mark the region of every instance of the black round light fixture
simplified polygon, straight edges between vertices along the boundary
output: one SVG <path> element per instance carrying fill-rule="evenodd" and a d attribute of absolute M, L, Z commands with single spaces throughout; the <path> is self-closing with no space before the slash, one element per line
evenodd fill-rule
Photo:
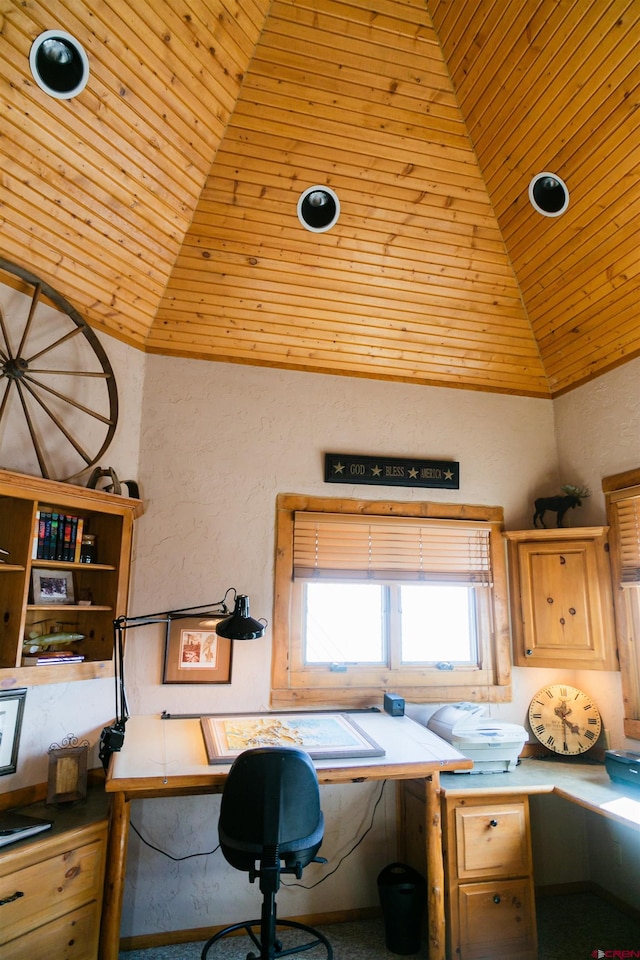
<path fill-rule="evenodd" d="M 564 213 L 569 204 L 569 191 L 563 180 L 554 173 L 544 172 L 534 176 L 529 185 L 529 199 L 534 208 L 541 214 L 548 217 L 556 217 Z"/>
<path fill-rule="evenodd" d="M 67 32 L 56 30 L 48 30 L 39 35 L 32 44 L 29 57 L 30 67 L 34 79 L 40 88 L 52 97 L 60 99 L 69 99 L 78 95 L 85 88 L 89 75 L 89 64 L 87 56 L 81 44 Z"/>
<path fill-rule="evenodd" d="M 337 195 L 329 187 L 316 185 L 308 188 L 300 195 L 297 207 L 298 217 L 305 229 L 314 232 L 323 232 L 328 230 L 337 222 L 340 212 L 340 204 Z"/>

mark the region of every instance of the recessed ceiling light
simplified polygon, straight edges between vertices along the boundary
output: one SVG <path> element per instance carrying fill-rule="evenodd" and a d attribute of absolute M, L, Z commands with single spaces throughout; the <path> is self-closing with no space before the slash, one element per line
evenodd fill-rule
<path fill-rule="evenodd" d="M 555 217 L 564 213 L 569 204 L 569 191 L 563 180 L 555 174 L 548 172 L 543 172 L 533 177 L 529 185 L 529 199 L 534 208 L 544 216 Z"/>
<path fill-rule="evenodd" d="M 336 222 L 340 213 L 340 202 L 334 191 L 327 187 L 317 185 L 308 188 L 300 195 L 297 206 L 298 219 L 307 230 L 314 232 L 323 232 L 329 230 Z"/>
<path fill-rule="evenodd" d="M 48 30 L 39 35 L 31 46 L 29 58 L 31 72 L 38 86 L 52 97 L 60 99 L 69 99 L 76 96 L 85 88 L 89 75 L 89 63 L 86 53 L 78 41 L 66 32 L 58 30 Z"/>

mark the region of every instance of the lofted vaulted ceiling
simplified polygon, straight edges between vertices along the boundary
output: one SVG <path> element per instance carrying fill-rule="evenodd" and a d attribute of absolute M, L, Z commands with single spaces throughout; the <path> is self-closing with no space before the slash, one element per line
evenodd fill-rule
<path fill-rule="evenodd" d="M 634 0 L 235 0 L 6 0 L 0 6 L 0 256 L 41 276 L 77 308 L 90 325 L 148 352 L 545 397 L 555 396 L 639 354 L 638 285 L 640 2 Z M 29 47 L 42 30 L 65 29 L 84 45 L 91 66 L 87 87 L 71 101 L 51 98 L 36 85 L 29 70 Z M 326 234 L 303 229 L 295 213 L 299 194 L 311 184 L 329 185 L 340 197 L 341 218 Z M 570 208 L 559 218 L 542 217 L 528 202 L 531 176 L 544 170 L 560 175 L 570 189 Z"/>

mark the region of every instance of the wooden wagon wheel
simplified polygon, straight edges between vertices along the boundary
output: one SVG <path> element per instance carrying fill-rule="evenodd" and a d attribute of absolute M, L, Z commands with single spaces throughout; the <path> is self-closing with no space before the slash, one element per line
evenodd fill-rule
<path fill-rule="evenodd" d="M 80 315 L 65 299 L 45 282 L 21 267 L 0 258 L 0 466 L 28 473 L 40 472 L 47 479 L 71 479 L 98 461 L 111 443 L 117 425 L 118 403 L 114 372 L 97 336 Z"/>

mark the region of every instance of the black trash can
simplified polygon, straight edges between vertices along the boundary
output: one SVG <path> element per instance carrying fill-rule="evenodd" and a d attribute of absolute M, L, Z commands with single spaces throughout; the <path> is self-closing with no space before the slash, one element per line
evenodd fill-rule
<path fill-rule="evenodd" d="M 426 905 L 426 881 L 417 871 L 407 865 L 397 862 L 389 865 L 380 872 L 377 881 L 385 928 L 385 940 L 387 949 L 396 954 L 408 955 L 417 953 L 420 948 L 422 919 Z"/>

